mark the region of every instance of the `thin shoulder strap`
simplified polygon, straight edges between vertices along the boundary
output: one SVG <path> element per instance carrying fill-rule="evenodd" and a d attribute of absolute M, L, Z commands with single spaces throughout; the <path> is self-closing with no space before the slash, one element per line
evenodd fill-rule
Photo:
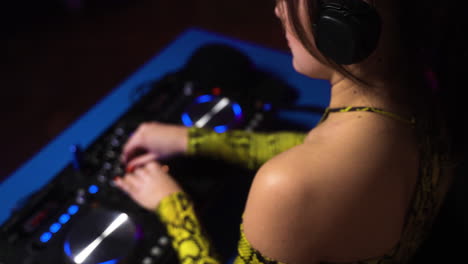
<path fill-rule="evenodd" d="M 359 112 L 371 112 L 383 115 L 393 119 L 407 124 L 414 125 L 416 122 L 414 117 L 404 117 L 402 116 L 379 108 L 363 106 L 359 107 L 347 106 L 349 107 L 333 108 L 326 108 L 326 109 L 320 121 L 320 123 L 324 121 L 328 116 L 330 113 L 334 113 L 339 112 L 337 113 L 350 112 L 356 111 Z"/>

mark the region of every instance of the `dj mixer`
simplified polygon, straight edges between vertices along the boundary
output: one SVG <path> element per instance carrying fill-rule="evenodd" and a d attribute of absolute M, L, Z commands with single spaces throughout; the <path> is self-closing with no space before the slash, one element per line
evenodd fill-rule
<path fill-rule="evenodd" d="M 0 264 L 25 264 L 62 263 L 71 264 L 178 263 L 165 229 L 155 214 L 140 207 L 114 185 L 113 179 L 125 174 L 119 158 L 123 146 L 131 134 L 141 123 L 153 121 L 208 128 L 220 133 L 233 129 L 258 130 L 266 131 L 275 130 L 274 109 L 290 104 L 296 98 L 286 84 L 272 75 L 254 67 L 247 56 L 229 46 L 214 43 L 205 45 L 194 52 L 184 68 L 142 85 L 130 100 L 134 100 L 133 106 L 115 122 L 86 149 L 76 145 L 70 147 L 73 160 L 45 186 L 25 199 L 12 216 L 0 228 Z M 254 172 L 225 162 L 208 158 L 179 156 L 162 162 L 170 166 L 172 175 L 194 199 L 199 214 L 221 256 L 229 258 L 235 248 L 240 220 L 249 184 Z"/>

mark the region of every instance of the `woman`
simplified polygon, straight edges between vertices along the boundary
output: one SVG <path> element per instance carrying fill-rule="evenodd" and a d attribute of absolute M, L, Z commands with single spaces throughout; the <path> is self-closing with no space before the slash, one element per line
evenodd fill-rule
<path fill-rule="evenodd" d="M 432 36 L 437 42 L 445 28 L 432 27 L 432 34 L 426 35 L 423 29 L 431 27 L 431 17 L 416 17 L 431 14 L 435 3 L 423 2 L 403 4 L 408 1 L 380 0 L 367 4 L 361 0 L 279 0 L 274 11 L 284 25 L 286 37 L 293 56 L 293 66 L 299 72 L 310 77 L 329 80 L 332 86 L 329 107 L 319 124 L 306 135 L 290 133 L 259 134 L 236 131 L 220 134 L 200 129 L 155 123 L 142 124 L 126 144 L 122 157 L 128 166 L 128 174 L 122 179 L 117 179 L 115 183 L 146 209 L 156 211 L 173 239 L 173 246 L 178 253 L 181 263 L 220 263 L 196 218 L 191 202 L 180 186 L 171 178 L 166 167 L 154 161 L 177 154 L 220 156 L 259 169 L 252 184 L 243 216 L 238 256 L 235 263 L 408 263 L 430 228 L 452 178 L 452 163 L 459 153 L 452 142 L 457 140 L 449 115 L 451 110 L 436 95 L 447 82 L 441 74 L 438 83 L 434 76 L 436 69 L 428 70 L 433 61 L 426 60 L 441 43 L 435 42 L 418 42 L 422 36 Z M 367 25 L 355 43 L 354 34 L 349 44 L 340 44 L 341 32 L 353 34 L 354 26 L 342 29 L 342 23 L 355 23 L 347 20 L 339 21 L 333 37 L 327 30 L 333 15 L 341 16 L 343 9 L 350 10 L 345 17 L 358 17 L 365 12 Z M 236 148 L 236 141 L 250 139 L 250 147 Z M 133 157 L 134 152 L 143 149 L 148 152 L 144 155 Z M 339 53 L 357 43 L 357 49 Z M 454 66 L 441 60 L 438 65 Z M 193 223 L 190 228 L 185 225 L 186 221 Z"/>

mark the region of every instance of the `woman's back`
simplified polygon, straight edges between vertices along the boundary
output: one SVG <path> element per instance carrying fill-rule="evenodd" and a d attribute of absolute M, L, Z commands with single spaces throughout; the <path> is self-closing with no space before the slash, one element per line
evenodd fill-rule
<path fill-rule="evenodd" d="M 310 263 L 311 259 L 330 262 L 349 262 L 368 259 L 388 254 L 396 247 L 407 222 L 420 173 L 420 159 L 419 150 L 412 126 L 380 114 L 368 112 L 331 113 L 327 119 L 309 133 L 303 144 L 293 148 L 273 158 L 260 169 L 253 184 L 244 216 L 244 230 L 248 241 L 264 255 L 288 263 Z"/>

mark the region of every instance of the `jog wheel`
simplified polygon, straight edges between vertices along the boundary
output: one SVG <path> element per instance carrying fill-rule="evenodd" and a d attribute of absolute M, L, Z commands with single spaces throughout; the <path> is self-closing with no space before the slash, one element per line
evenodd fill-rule
<path fill-rule="evenodd" d="M 211 95 L 203 95 L 196 98 L 194 102 L 186 108 L 186 110 L 181 116 L 183 124 L 188 127 L 194 126 L 201 128 L 205 127 L 210 128 L 219 133 L 222 133 L 239 125 L 242 121 L 243 117 L 242 110 L 239 104 L 226 97 L 215 96 Z"/>
<path fill-rule="evenodd" d="M 64 247 L 64 251 L 70 264 L 115 264 L 129 255 L 132 251 L 138 240 L 140 232 L 128 215 L 122 212 L 110 210 L 102 208 L 94 208 L 78 222 L 73 227 L 68 234 L 65 240 Z"/>

